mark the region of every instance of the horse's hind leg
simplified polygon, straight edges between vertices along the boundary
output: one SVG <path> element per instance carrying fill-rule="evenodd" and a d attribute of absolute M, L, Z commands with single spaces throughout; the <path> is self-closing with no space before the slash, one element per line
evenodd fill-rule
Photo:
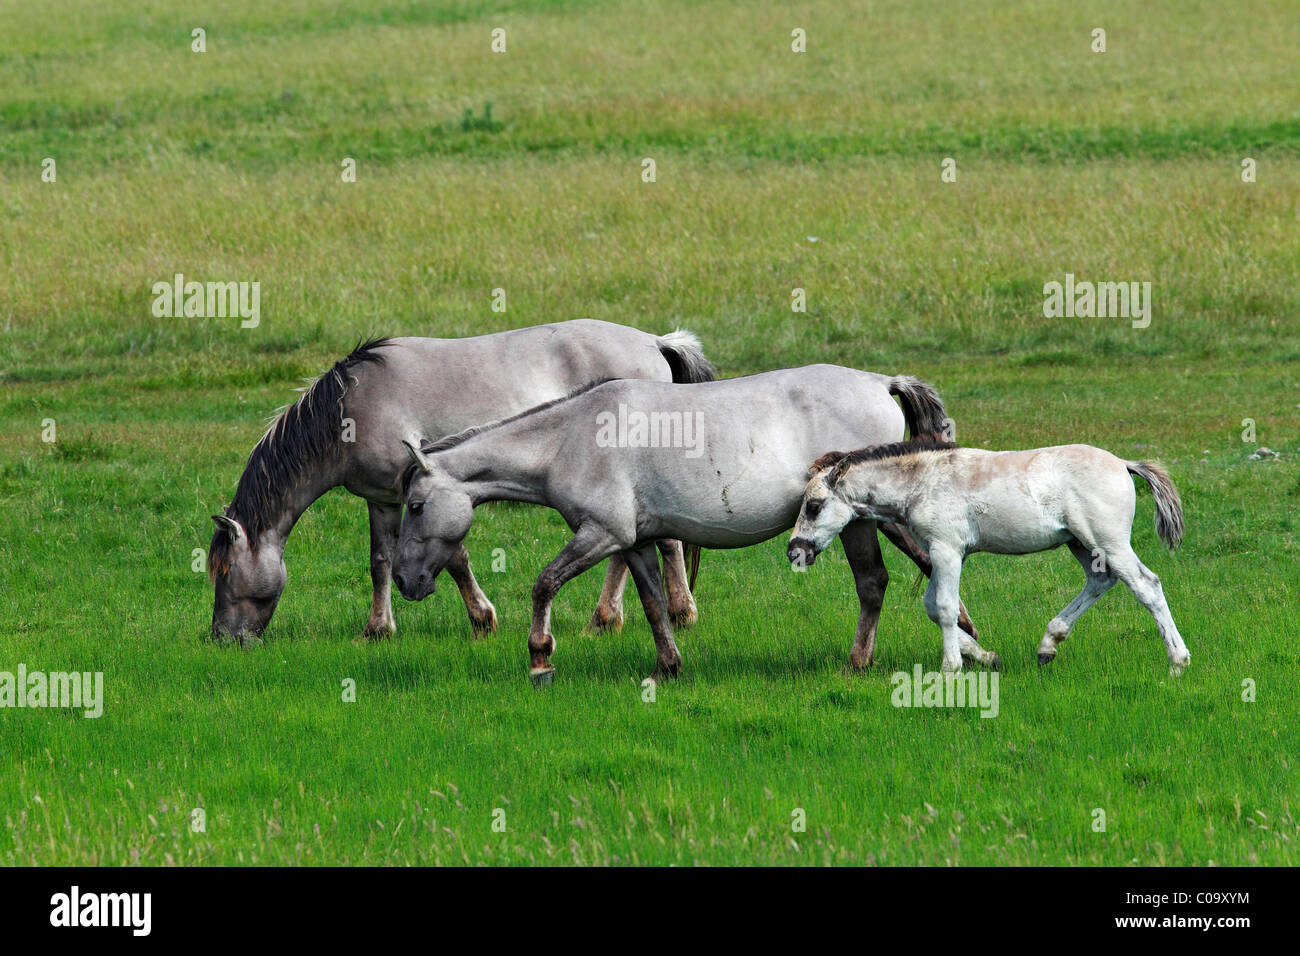
<path fill-rule="evenodd" d="M 698 611 L 690 589 L 682 542 L 674 539 L 666 539 L 656 542 L 663 561 L 663 578 L 667 599 L 667 609 L 670 620 L 675 627 L 682 628 L 693 626 L 698 619 Z"/>
<path fill-rule="evenodd" d="M 549 660 L 555 649 L 555 641 L 550 628 L 550 617 L 553 600 L 563 584 L 592 567 L 608 556 L 623 549 L 613 536 L 601 526 L 587 523 L 580 526 L 574 536 L 538 577 L 532 590 L 533 609 L 528 644 L 530 656 L 530 674 L 536 684 L 548 683 L 555 672 Z"/>
<path fill-rule="evenodd" d="M 610 555 L 600 596 L 587 631 L 593 633 L 612 631 L 621 631 L 624 619 L 623 604 L 623 595 L 629 572 L 627 564 L 621 552 Z"/>
<path fill-rule="evenodd" d="M 879 525 L 880 531 L 904 554 L 910 559 L 928 579 L 932 574 L 932 563 L 930 557 L 904 526 L 882 521 Z M 963 604 L 959 602 L 957 625 L 978 644 L 979 636 Z"/>
<path fill-rule="evenodd" d="M 1165 645 L 1172 675 L 1181 674 L 1190 661 L 1190 653 L 1176 627 L 1164 596 L 1160 578 L 1144 565 L 1130 547 L 1107 556 L 1112 573 L 1127 584 L 1136 598 L 1154 617 L 1161 637 Z"/>
<path fill-rule="evenodd" d="M 1076 597 L 1056 616 L 1049 623 L 1037 653 L 1038 662 L 1040 666 L 1050 663 L 1057 656 L 1059 644 L 1067 638 L 1077 620 L 1103 595 L 1113 586 L 1117 579 L 1110 571 L 1100 555 L 1094 557 L 1087 547 L 1076 539 L 1069 544 L 1070 549 L 1082 567 L 1087 577 L 1084 587 Z"/>
<path fill-rule="evenodd" d="M 384 637 L 393 635 L 396 630 L 392 609 L 391 592 L 391 567 L 400 525 L 401 505 L 387 505 L 368 502 L 370 525 L 370 570 L 372 582 L 372 608 L 362 637 Z"/>
<path fill-rule="evenodd" d="M 496 631 L 498 622 L 495 608 L 481 590 L 470 567 L 469 554 L 462 543 L 447 565 L 447 570 L 455 582 L 462 597 L 475 636 Z"/>
<path fill-rule="evenodd" d="M 880 549 L 874 521 L 856 520 L 848 523 L 839 535 L 853 576 L 860 607 L 860 614 L 850 655 L 850 666 L 856 670 L 863 670 L 871 666 L 874 660 L 874 648 L 879 618 L 889 578 Z"/>
<path fill-rule="evenodd" d="M 653 679 L 678 676 L 682 659 L 674 641 L 669 621 L 668 604 L 659 570 L 659 565 L 653 545 L 644 545 L 625 554 L 655 641 L 657 661 Z"/>

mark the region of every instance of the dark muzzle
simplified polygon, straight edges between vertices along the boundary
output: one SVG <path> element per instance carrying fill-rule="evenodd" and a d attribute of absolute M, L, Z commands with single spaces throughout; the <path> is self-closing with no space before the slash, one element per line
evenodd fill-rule
<path fill-rule="evenodd" d="M 787 557 L 793 565 L 806 567 L 814 564 L 817 553 L 811 541 L 801 538 L 793 538 L 787 546 Z"/>

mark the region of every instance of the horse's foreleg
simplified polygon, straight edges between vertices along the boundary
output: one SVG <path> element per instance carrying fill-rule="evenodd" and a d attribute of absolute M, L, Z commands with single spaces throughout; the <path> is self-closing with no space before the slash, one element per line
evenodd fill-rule
<path fill-rule="evenodd" d="M 931 558 L 904 526 L 882 521 L 878 524 L 881 532 L 929 578 L 932 574 Z M 979 636 L 970 618 L 964 605 L 959 603 L 958 616 L 958 627 L 969 635 L 977 644 Z"/>
<path fill-rule="evenodd" d="M 471 570 L 469 553 L 462 543 L 446 566 L 448 572 L 452 577 L 457 586 L 465 605 L 474 637 L 496 631 L 498 622 L 495 608 L 482 591 Z"/>
<path fill-rule="evenodd" d="M 667 601 L 667 612 L 673 625 L 679 628 L 686 628 L 694 625 L 698 619 L 698 610 L 691 591 L 684 556 L 683 542 L 673 539 L 666 539 L 656 542 L 663 559 L 663 580 Z"/>
<path fill-rule="evenodd" d="M 933 570 L 924 600 L 927 614 L 941 628 L 943 644 L 942 672 L 955 672 L 962 670 L 960 631 L 957 625 L 958 609 L 960 605 L 959 588 L 962 563 L 961 555 L 954 549 L 946 545 L 935 545 L 930 552 Z"/>
<path fill-rule="evenodd" d="M 400 505 L 390 505 L 368 502 L 370 526 L 370 571 L 372 582 L 372 608 L 363 632 L 364 637 L 385 637 L 394 634 L 396 630 L 391 601 L 391 567 L 400 525 L 401 511 Z"/>
<path fill-rule="evenodd" d="M 533 609 L 528 644 L 530 656 L 530 675 L 535 683 L 542 684 L 550 681 L 555 671 L 549 660 L 555 649 L 555 641 L 550 628 L 551 607 L 555 597 L 562 585 L 622 548 L 610 533 L 600 526 L 587 523 L 580 526 L 574 536 L 551 563 L 541 572 L 532 590 Z"/>
<path fill-rule="evenodd" d="M 624 619 L 623 606 L 623 595 L 628 575 L 628 567 L 621 553 L 614 553 L 609 559 L 600 597 L 587 630 L 592 633 L 611 631 L 621 631 Z"/>
<path fill-rule="evenodd" d="M 889 577 L 880 549 L 874 521 L 856 520 L 846 525 L 839 535 L 853 575 L 860 606 L 860 613 L 850 658 L 850 666 L 857 670 L 864 670 L 873 664 L 877 626 Z"/>
<path fill-rule="evenodd" d="M 1040 666 L 1050 663 L 1057 656 L 1059 644 L 1066 639 L 1077 621 L 1091 606 L 1115 584 L 1117 579 L 1109 570 L 1104 561 L 1094 557 L 1086 546 L 1075 540 L 1068 545 L 1087 576 L 1084 588 L 1047 626 L 1044 637 L 1038 648 L 1037 657 Z M 1103 569 L 1094 571 L 1094 565 Z"/>
<path fill-rule="evenodd" d="M 677 676 L 680 670 L 681 658 L 674 641 L 669 621 L 668 602 L 660 575 L 658 562 L 653 545 L 646 545 L 624 553 L 632 573 L 643 608 L 650 624 L 656 647 L 657 662 L 652 680 Z"/>

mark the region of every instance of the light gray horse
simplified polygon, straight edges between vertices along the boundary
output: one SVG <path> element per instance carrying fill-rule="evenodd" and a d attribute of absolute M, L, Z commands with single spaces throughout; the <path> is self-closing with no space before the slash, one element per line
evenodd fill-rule
<path fill-rule="evenodd" d="M 997 655 L 970 647 L 956 626 L 962 564 L 970 553 L 1027 554 L 1067 545 L 1086 572 L 1086 584 L 1078 596 L 1050 622 L 1037 654 L 1040 665 L 1049 663 L 1079 617 L 1118 581 L 1123 581 L 1154 618 L 1166 648 L 1171 671 L 1175 676 L 1186 668 L 1191 656 L 1172 619 L 1159 578 L 1143 564 L 1130 545 L 1135 509 L 1134 475 L 1146 480 L 1154 494 L 1156 532 L 1168 547 L 1175 548 L 1183 536 L 1184 522 L 1180 497 L 1169 475 L 1155 462 L 1125 461 L 1097 447 L 1076 444 L 1021 451 L 991 452 L 932 439 L 822 455 L 812 464 L 801 511 L 786 552 L 791 561 L 807 567 L 844 524 L 867 518 L 904 523 L 930 552 L 935 570 L 924 599 L 927 613 L 943 632 L 943 671 L 960 671 L 963 654 L 997 667 Z"/>
<path fill-rule="evenodd" d="M 457 552 L 471 525 L 475 505 L 497 499 L 544 504 L 559 511 L 575 534 L 535 582 L 529 641 L 531 675 L 538 683 L 550 680 L 555 643 L 550 626 L 550 607 L 561 585 L 610 555 L 625 554 L 657 645 L 657 675 L 676 675 L 681 659 L 671 631 L 652 542 L 666 536 L 710 548 L 739 548 L 765 541 L 790 528 L 798 512 L 809 459 L 837 442 L 900 440 L 906 423 L 913 431 L 942 429 L 946 423 L 942 402 L 930 386 L 907 376 L 892 377 L 828 365 L 816 365 L 703 384 L 667 387 L 654 382 L 620 381 L 598 383 L 520 415 L 407 450 L 414 461 L 402 475 L 407 505 L 400 532 L 395 569 L 404 596 L 419 601 L 431 590 L 433 578 Z M 850 663 L 859 668 L 870 665 L 887 576 L 872 521 L 851 522 L 840 535 L 857 587 L 861 610 Z M 905 533 L 893 527 L 882 529 L 928 574 L 930 561 Z"/>
<path fill-rule="evenodd" d="M 594 320 L 578 320 L 462 339 L 396 338 L 366 342 L 318 379 L 272 423 L 250 455 L 231 505 L 213 518 L 217 525 L 209 552 L 209 571 L 216 588 L 211 632 L 217 637 L 254 641 L 268 624 L 287 580 L 283 556 L 287 536 L 303 512 L 326 491 L 340 485 L 369 502 L 373 606 L 364 633 L 376 637 L 396 632 L 391 610 L 390 568 L 402 510 L 395 482 L 407 460 L 401 441 L 449 434 L 479 423 L 492 421 L 552 399 L 594 379 L 611 376 L 685 383 L 711 380 L 715 373 L 692 333 L 679 331 L 659 337 L 620 325 Z M 496 629 L 496 612 L 473 578 L 466 550 L 459 545 L 444 563 L 458 586 L 475 632 Z M 663 549 L 672 613 L 679 622 L 691 623 L 697 614 L 687 583 L 680 543 L 664 542 Z M 621 594 L 627 571 L 613 561 L 592 627 L 618 627 L 621 623 Z"/>

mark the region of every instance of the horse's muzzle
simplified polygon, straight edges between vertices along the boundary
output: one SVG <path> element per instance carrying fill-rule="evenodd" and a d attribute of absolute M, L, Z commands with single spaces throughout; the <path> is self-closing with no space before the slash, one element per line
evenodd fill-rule
<path fill-rule="evenodd" d="M 418 602 L 431 595 L 435 589 L 433 576 L 426 571 L 422 571 L 412 580 L 397 572 L 393 573 L 393 580 L 402 596 L 409 601 Z"/>
<path fill-rule="evenodd" d="M 797 567 L 807 567 L 815 563 L 817 552 L 812 542 L 802 538 L 793 538 L 787 546 L 787 556 L 789 561 Z"/>

